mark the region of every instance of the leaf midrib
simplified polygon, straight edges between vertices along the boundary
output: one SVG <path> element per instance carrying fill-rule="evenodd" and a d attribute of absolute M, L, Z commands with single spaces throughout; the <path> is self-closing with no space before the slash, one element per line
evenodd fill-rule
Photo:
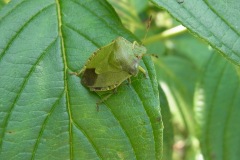
<path fill-rule="evenodd" d="M 58 32 L 60 40 L 61 46 L 61 51 L 63 60 L 64 78 L 64 90 L 66 97 L 66 106 L 68 111 L 69 119 L 69 139 L 70 155 L 70 159 L 73 159 L 73 148 L 72 141 L 73 143 L 72 126 L 72 114 L 70 106 L 70 102 L 68 89 L 67 74 L 68 74 L 67 71 L 68 67 L 67 63 L 66 52 L 65 48 L 64 41 L 62 34 L 62 24 L 61 9 L 59 0 L 55 0 L 56 4 L 57 15 L 58 25 Z"/>

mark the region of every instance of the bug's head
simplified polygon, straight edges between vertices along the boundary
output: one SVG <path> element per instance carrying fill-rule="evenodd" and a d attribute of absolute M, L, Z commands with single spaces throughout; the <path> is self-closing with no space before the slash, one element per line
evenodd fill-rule
<path fill-rule="evenodd" d="M 138 74 L 139 60 L 137 59 L 136 58 L 128 68 L 128 73 L 134 76 L 136 76 Z"/>

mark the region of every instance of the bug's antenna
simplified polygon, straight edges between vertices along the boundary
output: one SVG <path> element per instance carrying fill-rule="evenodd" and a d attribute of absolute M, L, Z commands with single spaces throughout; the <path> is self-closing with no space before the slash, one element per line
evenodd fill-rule
<path fill-rule="evenodd" d="M 151 14 L 147 22 L 147 26 L 145 35 L 143 40 L 144 42 L 146 38 L 150 27 L 151 26 L 152 18 L 152 17 Z M 149 54 L 143 53 L 145 54 L 139 55 L 137 57 L 138 59 L 142 59 L 143 56 L 152 56 L 157 58 L 159 57 L 155 54 Z"/>
<path fill-rule="evenodd" d="M 139 56 L 135 56 L 139 59 L 142 59 L 143 56 L 151 56 L 157 58 L 158 58 L 158 55 L 154 54 L 150 54 L 146 53 Z"/>
<path fill-rule="evenodd" d="M 151 26 L 152 18 L 152 17 L 151 14 L 147 22 L 147 26 L 145 35 L 143 40 L 144 42 L 146 38 L 150 27 Z"/>

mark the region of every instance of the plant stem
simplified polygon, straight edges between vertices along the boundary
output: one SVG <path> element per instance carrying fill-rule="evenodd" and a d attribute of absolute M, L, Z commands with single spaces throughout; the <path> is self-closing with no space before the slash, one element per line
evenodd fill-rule
<path fill-rule="evenodd" d="M 167 30 L 161 33 L 150 37 L 145 39 L 145 40 L 142 41 L 144 45 L 155 42 L 156 41 L 162 40 L 170 37 L 175 36 L 182 33 L 186 32 L 187 30 L 184 26 L 180 25 L 178 26 L 177 26 L 173 28 Z"/>

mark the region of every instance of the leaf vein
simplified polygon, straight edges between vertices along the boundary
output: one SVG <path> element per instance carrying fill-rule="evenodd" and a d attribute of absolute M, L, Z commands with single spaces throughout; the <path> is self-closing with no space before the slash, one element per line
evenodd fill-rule
<path fill-rule="evenodd" d="M 86 35 L 78 30 L 77 30 L 70 26 L 66 24 L 63 25 L 72 30 L 83 37 L 87 40 L 93 44 L 97 47 L 100 48 L 101 46 L 95 42 L 91 40 L 91 38 Z"/>
<path fill-rule="evenodd" d="M 73 158 L 73 147 L 72 142 L 73 138 L 72 131 L 72 121 L 73 121 L 71 108 L 70 105 L 70 100 L 68 90 L 67 71 L 68 68 L 67 61 L 66 51 L 63 37 L 62 26 L 61 8 L 59 0 L 55 0 L 57 12 L 58 24 L 58 31 L 61 42 L 61 49 L 63 61 L 64 67 L 64 88 L 66 95 L 66 107 L 68 111 L 69 119 L 69 136 L 70 156 L 70 160 L 74 159 Z"/>
<path fill-rule="evenodd" d="M 134 87 L 133 88 L 135 93 L 138 97 L 141 103 L 148 118 L 151 125 L 152 131 L 154 131 L 154 128 L 153 128 L 151 119 L 149 113 L 148 113 L 146 108 L 148 108 L 144 105 L 143 101 L 138 93 Z M 154 139 L 154 144 L 155 148 L 154 146 L 155 157 L 156 155 L 156 150 L 155 146 L 156 148 L 155 136 L 153 132 L 152 132 Z"/>
<path fill-rule="evenodd" d="M 23 91 L 24 90 L 31 75 L 33 74 L 36 67 L 41 61 L 46 54 L 47 53 L 49 53 L 45 51 L 52 46 L 57 39 L 56 37 L 46 48 L 46 50 L 45 48 L 42 54 L 40 54 L 40 55 L 37 59 L 37 61 L 33 64 L 25 78 L 23 82 L 20 86 L 21 86 L 19 91 L 12 104 L 9 108 L 10 108 L 8 113 L 4 121 L 3 122 L 3 131 L 1 136 L 0 137 L 3 137 L 0 140 L 0 150 L 2 147 L 2 145 L 5 134 L 5 131 L 7 127 L 8 123 L 14 108 L 15 108 L 16 104 L 18 101 Z"/>
<path fill-rule="evenodd" d="M 35 159 L 35 155 L 40 142 L 40 140 L 42 137 L 43 133 L 48 121 L 55 109 L 57 105 L 63 96 L 64 94 L 64 90 L 60 95 L 59 97 L 55 102 L 50 108 L 51 108 L 50 111 L 43 122 L 41 129 L 40 129 L 38 137 L 35 144 L 33 148 L 32 156 L 31 159 L 33 160 Z"/>
<path fill-rule="evenodd" d="M 124 128 L 122 124 L 121 124 L 119 119 L 117 117 L 113 112 L 110 107 L 107 107 L 112 114 L 115 119 L 119 124 L 122 129 L 122 130 L 125 134 L 129 141 L 134 153 L 135 157 L 135 159 L 137 159 L 137 155 L 133 145 L 133 142 L 132 142 L 130 137 L 129 134 L 128 135 Z M 106 106 L 108 106 L 106 102 L 102 102 L 105 103 Z"/>
<path fill-rule="evenodd" d="M 82 133 L 88 140 L 91 145 L 95 151 L 99 158 L 104 159 L 102 155 L 101 155 L 93 141 L 91 139 L 81 126 L 79 125 L 73 120 L 72 123 L 73 121 L 73 123 Z"/>
<path fill-rule="evenodd" d="M 37 12 L 20 27 L 18 31 L 16 31 L 16 34 L 11 37 L 13 38 L 10 38 L 10 40 L 6 46 L 3 50 L 1 54 L 0 52 L 0 61 L 2 60 L 4 55 L 5 55 L 7 51 L 10 47 L 11 45 L 18 36 L 24 29 L 28 24 L 30 24 L 31 21 L 35 19 L 38 15 L 40 15 L 41 12 L 45 10 L 52 6 L 52 5 L 52 4 L 45 7 Z"/>
<path fill-rule="evenodd" d="M 215 94 L 219 92 L 217 92 L 218 90 L 220 85 L 219 85 L 221 81 L 227 66 L 227 62 L 225 62 L 224 67 L 223 65 L 222 71 L 218 78 L 218 81 L 216 83 L 217 85 L 214 91 L 212 92 L 215 93 L 212 98 L 211 104 L 208 105 L 212 107 L 209 108 L 208 115 L 206 117 L 206 128 L 203 134 L 204 135 L 206 135 L 205 140 L 205 141 L 207 148 L 206 150 L 207 156 L 211 157 L 211 153 L 210 151 L 211 149 L 209 139 L 210 134 L 211 136 L 210 131 L 210 124 L 213 124 L 210 121 L 211 117 L 212 119 L 212 114 L 214 106 L 213 104 L 216 99 L 216 95 L 218 94 Z"/>
<path fill-rule="evenodd" d="M 78 2 L 71 0 L 69 0 L 76 4 L 88 10 L 89 12 L 90 13 L 95 16 L 103 22 L 104 22 L 104 24 L 117 33 L 118 33 L 120 32 L 113 27 L 111 26 L 113 25 L 111 25 L 105 21 L 105 19 L 101 17 L 94 12 L 86 6 L 82 4 L 81 4 Z"/>

